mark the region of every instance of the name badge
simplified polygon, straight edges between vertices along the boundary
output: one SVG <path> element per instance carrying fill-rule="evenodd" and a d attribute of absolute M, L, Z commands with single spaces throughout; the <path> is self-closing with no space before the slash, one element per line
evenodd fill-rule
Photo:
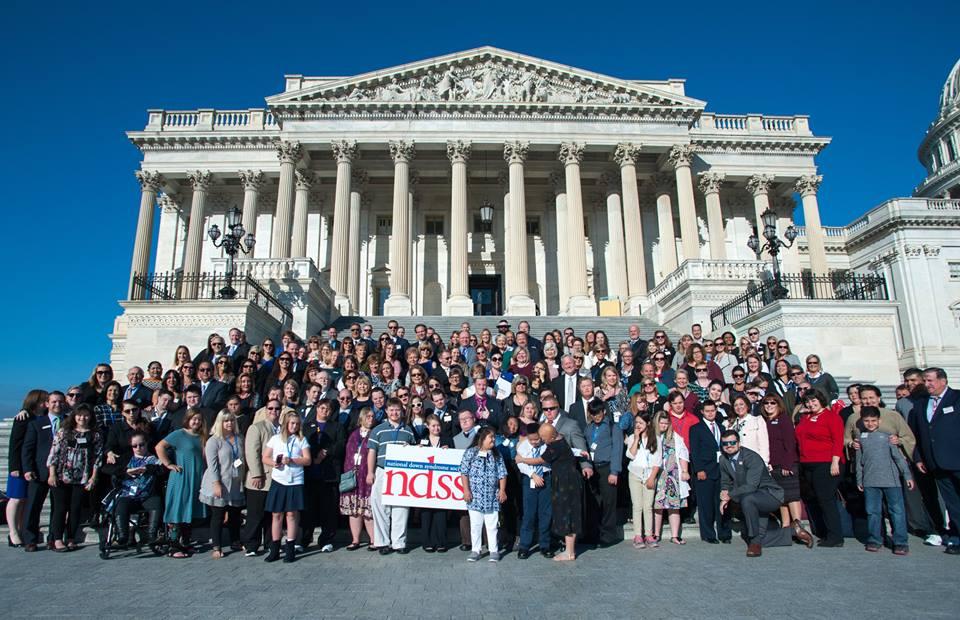
<path fill-rule="evenodd" d="M 943 409 L 943 413 L 946 414 L 952 413 L 954 412 L 954 408 L 955 407 L 951 406 Z"/>
<path fill-rule="evenodd" d="M 534 479 L 531 478 L 530 481 L 530 487 L 531 489 L 535 489 L 537 488 Z"/>
<path fill-rule="evenodd" d="M 478 451 L 478 456 L 482 458 L 485 458 L 489 456 L 489 452 L 487 451 Z"/>
<path fill-rule="evenodd" d="M 233 466 L 235 469 L 239 469 L 242 467 L 243 463 L 242 459 L 238 458 L 233 462 Z"/>
<path fill-rule="evenodd" d="M 613 413 L 613 417 L 614 423 L 619 423 L 622 415 L 620 411 L 614 411 Z"/>
<path fill-rule="evenodd" d="M 83 445 L 87 444 L 87 438 L 85 437 L 77 437 L 76 441 L 78 445 Z"/>
<path fill-rule="evenodd" d="M 447 422 L 451 421 L 452 418 L 450 414 L 444 414 L 443 418 L 441 419 L 445 422 Z"/>
<path fill-rule="evenodd" d="M 423 439 L 420 441 L 420 445 L 425 446 L 429 446 L 429 442 L 430 443 L 428 439 Z"/>
<path fill-rule="evenodd" d="M 593 452 L 597 450 L 598 444 L 594 442 L 594 443 L 591 444 L 590 448 L 591 452 Z"/>
<path fill-rule="evenodd" d="M 512 443 L 510 439 L 506 439 L 506 437 L 501 444 L 507 447 L 511 447 L 512 445 Z"/>
<path fill-rule="evenodd" d="M 51 425 L 47 425 L 41 427 L 42 430 L 51 429 Z"/>
<path fill-rule="evenodd" d="M 582 449 L 576 448 L 572 448 L 571 450 L 575 457 L 580 457 L 583 453 Z"/>

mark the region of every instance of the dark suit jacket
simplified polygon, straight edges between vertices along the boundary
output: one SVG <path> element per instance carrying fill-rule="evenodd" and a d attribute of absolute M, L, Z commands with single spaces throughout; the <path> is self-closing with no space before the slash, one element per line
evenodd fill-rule
<path fill-rule="evenodd" d="M 922 461 L 928 470 L 960 471 L 960 392 L 948 387 L 939 403 L 931 421 L 928 422 L 926 412 L 930 400 L 929 396 L 916 399 L 914 407 L 909 418 L 909 424 L 916 437 L 915 461 Z"/>
<path fill-rule="evenodd" d="M 642 362 L 646 356 L 646 352 L 648 341 L 644 340 L 641 338 L 634 343 L 630 345 L 634 355 L 635 364 L 639 365 L 638 362 Z"/>
<path fill-rule="evenodd" d="M 432 373 L 431 372 L 431 377 L 435 378 L 443 384 L 445 388 L 449 386 L 449 377 L 447 372 L 438 364 L 435 367 Z"/>
<path fill-rule="evenodd" d="M 566 393 L 566 382 L 567 376 L 565 373 L 561 372 L 558 377 L 550 381 L 550 388 L 557 398 L 560 403 L 561 408 L 565 411 L 567 410 Z M 575 385 L 574 393 L 577 394 L 575 398 L 579 400 L 579 392 Z M 575 384 L 579 384 L 580 377 L 576 376 Z"/>
<path fill-rule="evenodd" d="M 139 404 L 141 408 L 152 405 L 153 390 L 142 384 L 140 384 L 133 392 L 130 399 L 135 401 Z M 125 399 L 127 391 L 130 386 L 125 384 L 122 389 L 122 393 Z"/>
<path fill-rule="evenodd" d="M 312 458 L 315 458 L 321 449 L 327 450 L 327 456 L 321 463 L 312 465 L 305 470 L 305 477 L 316 480 L 322 480 L 326 482 L 338 481 L 342 467 L 347 436 L 345 429 L 340 425 L 336 416 L 331 415 L 325 424 L 323 430 L 320 432 L 315 411 L 311 411 L 305 420 L 303 426 L 303 432 L 308 441 Z"/>
<path fill-rule="evenodd" d="M 489 418 L 485 420 L 477 420 L 478 425 L 483 426 L 492 426 L 495 430 L 499 430 L 500 425 L 504 419 L 504 416 L 501 402 L 497 400 L 494 396 L 488 394 L 486 400 L 486 406 L 489 413 Z M 477 411 L 477 400 L 475 395 L 463 400 L 460 404 L 459 410 L 470 410 L 476 418 Z"/>
<path fill-rule="evenodd" d="M 175 412 L 166 412 L 166 414 L 162 420 L 152 420 L 150 424 L 153 432 L 153 444 L 157 443 L 176 429 L 174 426 Z"/>
<path fill-rule="evenodd" d="M 33 419 L 32 416 L 21 420 L 14 419 L 11 430 L 8 451 L 8 472 L 23 472 L 22 460 L 23 448 L 28 426 Z"/>
<path fill-rule="evenodd" d="M 44 414 L 30 419 L 26 429 L 23 445 L 21 459 L 22 473 L 32 472 L 42 481 L 46 481 L 48 472 L 47 461 L 52 445 L 54 436 L 51 421 L 48 415 Z"/>
<path fill-rule="evenodd" d="M 585 429 L 588 422 L 586 415 L 587 402 L 581 397 L 579 395 L 575 403 L 571 405 L 569 413 L 567 415 L 575 420 L 580 426 L 582 431 Z"/>
<path fill-rule="evenodd" d="M 688 447 L 690 455 L 690 471 L 691 479 L 695 478 L 697 472 L 704 471 L 708 479 L 719 480 L 720 476 L 720 467 L 716 457 L 720 447 L 716 441 L 707 424 L 703 422 L 690 428 L 689 439 L 690 443 Z M 723 427 L 717 422 L 718 428 L 723 433 Z"/>
<path fill-rule="evenodd" d="M 216 380 L 211 380 L 206 390 L 202 393 L 200 401 L 200 406 L 218 412 L 224 407 L 226 402 L 230 395 L 230 389 L 227 384 Z M 202 391 L 202 383 L 200 386 Z"/>
<path fill-rule="evenodd" d="M 779 501 L 783 501 L 784 493 L 782 488 L 773 480 L 762 458 L 756 453 L 748 449 L 741 447 L 735 458 L 736 462 L 736 468 L 730 463 L 731 458 L 724 454 L 720 459 L 721 481 L 721 488 L 728 491 L 732 500 L 739 502 L 745 496 L 760 490 L 765 491 Z"/>
<path fill-rule="evenodd" d="M 245 359 L 247 359 L 251 346 L 249 343 L 242 343 L 236 347 L 234 352 L 230 357 L 235 373 L 238 373 L 241 365 Z M 225 352 L 229 350 L 230 345 L 228 344 L 225 348 Z"/>

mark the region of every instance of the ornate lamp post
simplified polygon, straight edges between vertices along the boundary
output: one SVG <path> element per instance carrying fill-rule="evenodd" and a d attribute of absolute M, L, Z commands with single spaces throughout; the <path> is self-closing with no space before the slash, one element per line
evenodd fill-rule
<path fill-rule="evenodd" d="M 774 282 L 772 293 L 775 299 L 781 299 L 786 297 L 788 292 L 786 288 L 782 286 L 778 255 L 781 249 L 791 247 L 798 234 L 797 229 L 791 224 L 784 231 L 785 242 L 777 238 L 776 223 L 777 217 L 775 212 L 768 208 L 761 215 L 763 226 L 762 236 L 766 241 L 761 246 L 761 241 L 755 233 L 750 236 L 747 243 L 748 247 L 753 251 L 759 259 L 764 251 L 768 251 L 772 259 Z"/>
<path fill-rule="evenodd" d="M 221 299 L 235 299 L 238 293 L 232 286 L 234 274 L 234 258 L 240 252 L 247 254 L 252 252 L 256 242 L 255 235 L 251 232 L 246 232 L 241 222 L 241 212 L 235 205 L 227 212 L 225 225 L 227 232 L 223 234 L 217 224 L 212 224 L 208 230 L 208 235 L 216 248 L 223 248 L 227 255 L 226 272 L 226 285 L 219 291 Z"/>
<path fill-rule="evenodd" d="M 485 224 L 490 224 L 493 220 L 494 208 L 490 201 L 485 198 L 482 202 L 479 208 L 479 213 L 481 221 Z"/>

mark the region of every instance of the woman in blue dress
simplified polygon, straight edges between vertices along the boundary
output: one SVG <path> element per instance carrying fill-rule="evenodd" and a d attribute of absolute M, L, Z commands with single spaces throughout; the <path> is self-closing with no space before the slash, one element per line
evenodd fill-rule
<path fill-rule="evenodd" d="M 182 428 L 173 432 L 160 442 L 156 449 L 158 457 L 162 464 L 170 470 L 165 500 L 164 521 L 167 525 L 172 546 L 171 557 L 178 558 L 188 558 L 194 551 L 190 546 L 191 523 L 195 519 L 206 517 L 206 509 L 199 499 L 199 492 L 205 466 L 204 449 L 207 438 L 207 431 L 201 412 L 196 409 L 187 409 Z"/>
<path fill-rule="evenodd" d="M 498 544 L 498 525 L 500 505 L 506 500 L 507 471 L 502 455 L 495 445 L 495 429 L 486 425 L 478 431 L 470 447 L 465 451 L 461 462 L 460 471 L 470 522 L 472 550 L 467 561 L 476 562 L 481 556 L 483 530 L 486 529 L 488 543 L 490 548 L 489 562 L 497 562 L 501 559 Z"/>

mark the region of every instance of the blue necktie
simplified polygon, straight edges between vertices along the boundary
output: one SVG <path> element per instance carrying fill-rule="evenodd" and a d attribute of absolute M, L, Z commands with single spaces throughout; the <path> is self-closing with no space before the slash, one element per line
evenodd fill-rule
<path fill-rule="evenodd" d="M 542 478 L 544 471 L 543 465 L 539 464 L 534 467 L 534 473 Z M 541 452 L 543 446 L 539 444 L 534 450 L 532 457 L 535 458 L 540 458 Z"/>

